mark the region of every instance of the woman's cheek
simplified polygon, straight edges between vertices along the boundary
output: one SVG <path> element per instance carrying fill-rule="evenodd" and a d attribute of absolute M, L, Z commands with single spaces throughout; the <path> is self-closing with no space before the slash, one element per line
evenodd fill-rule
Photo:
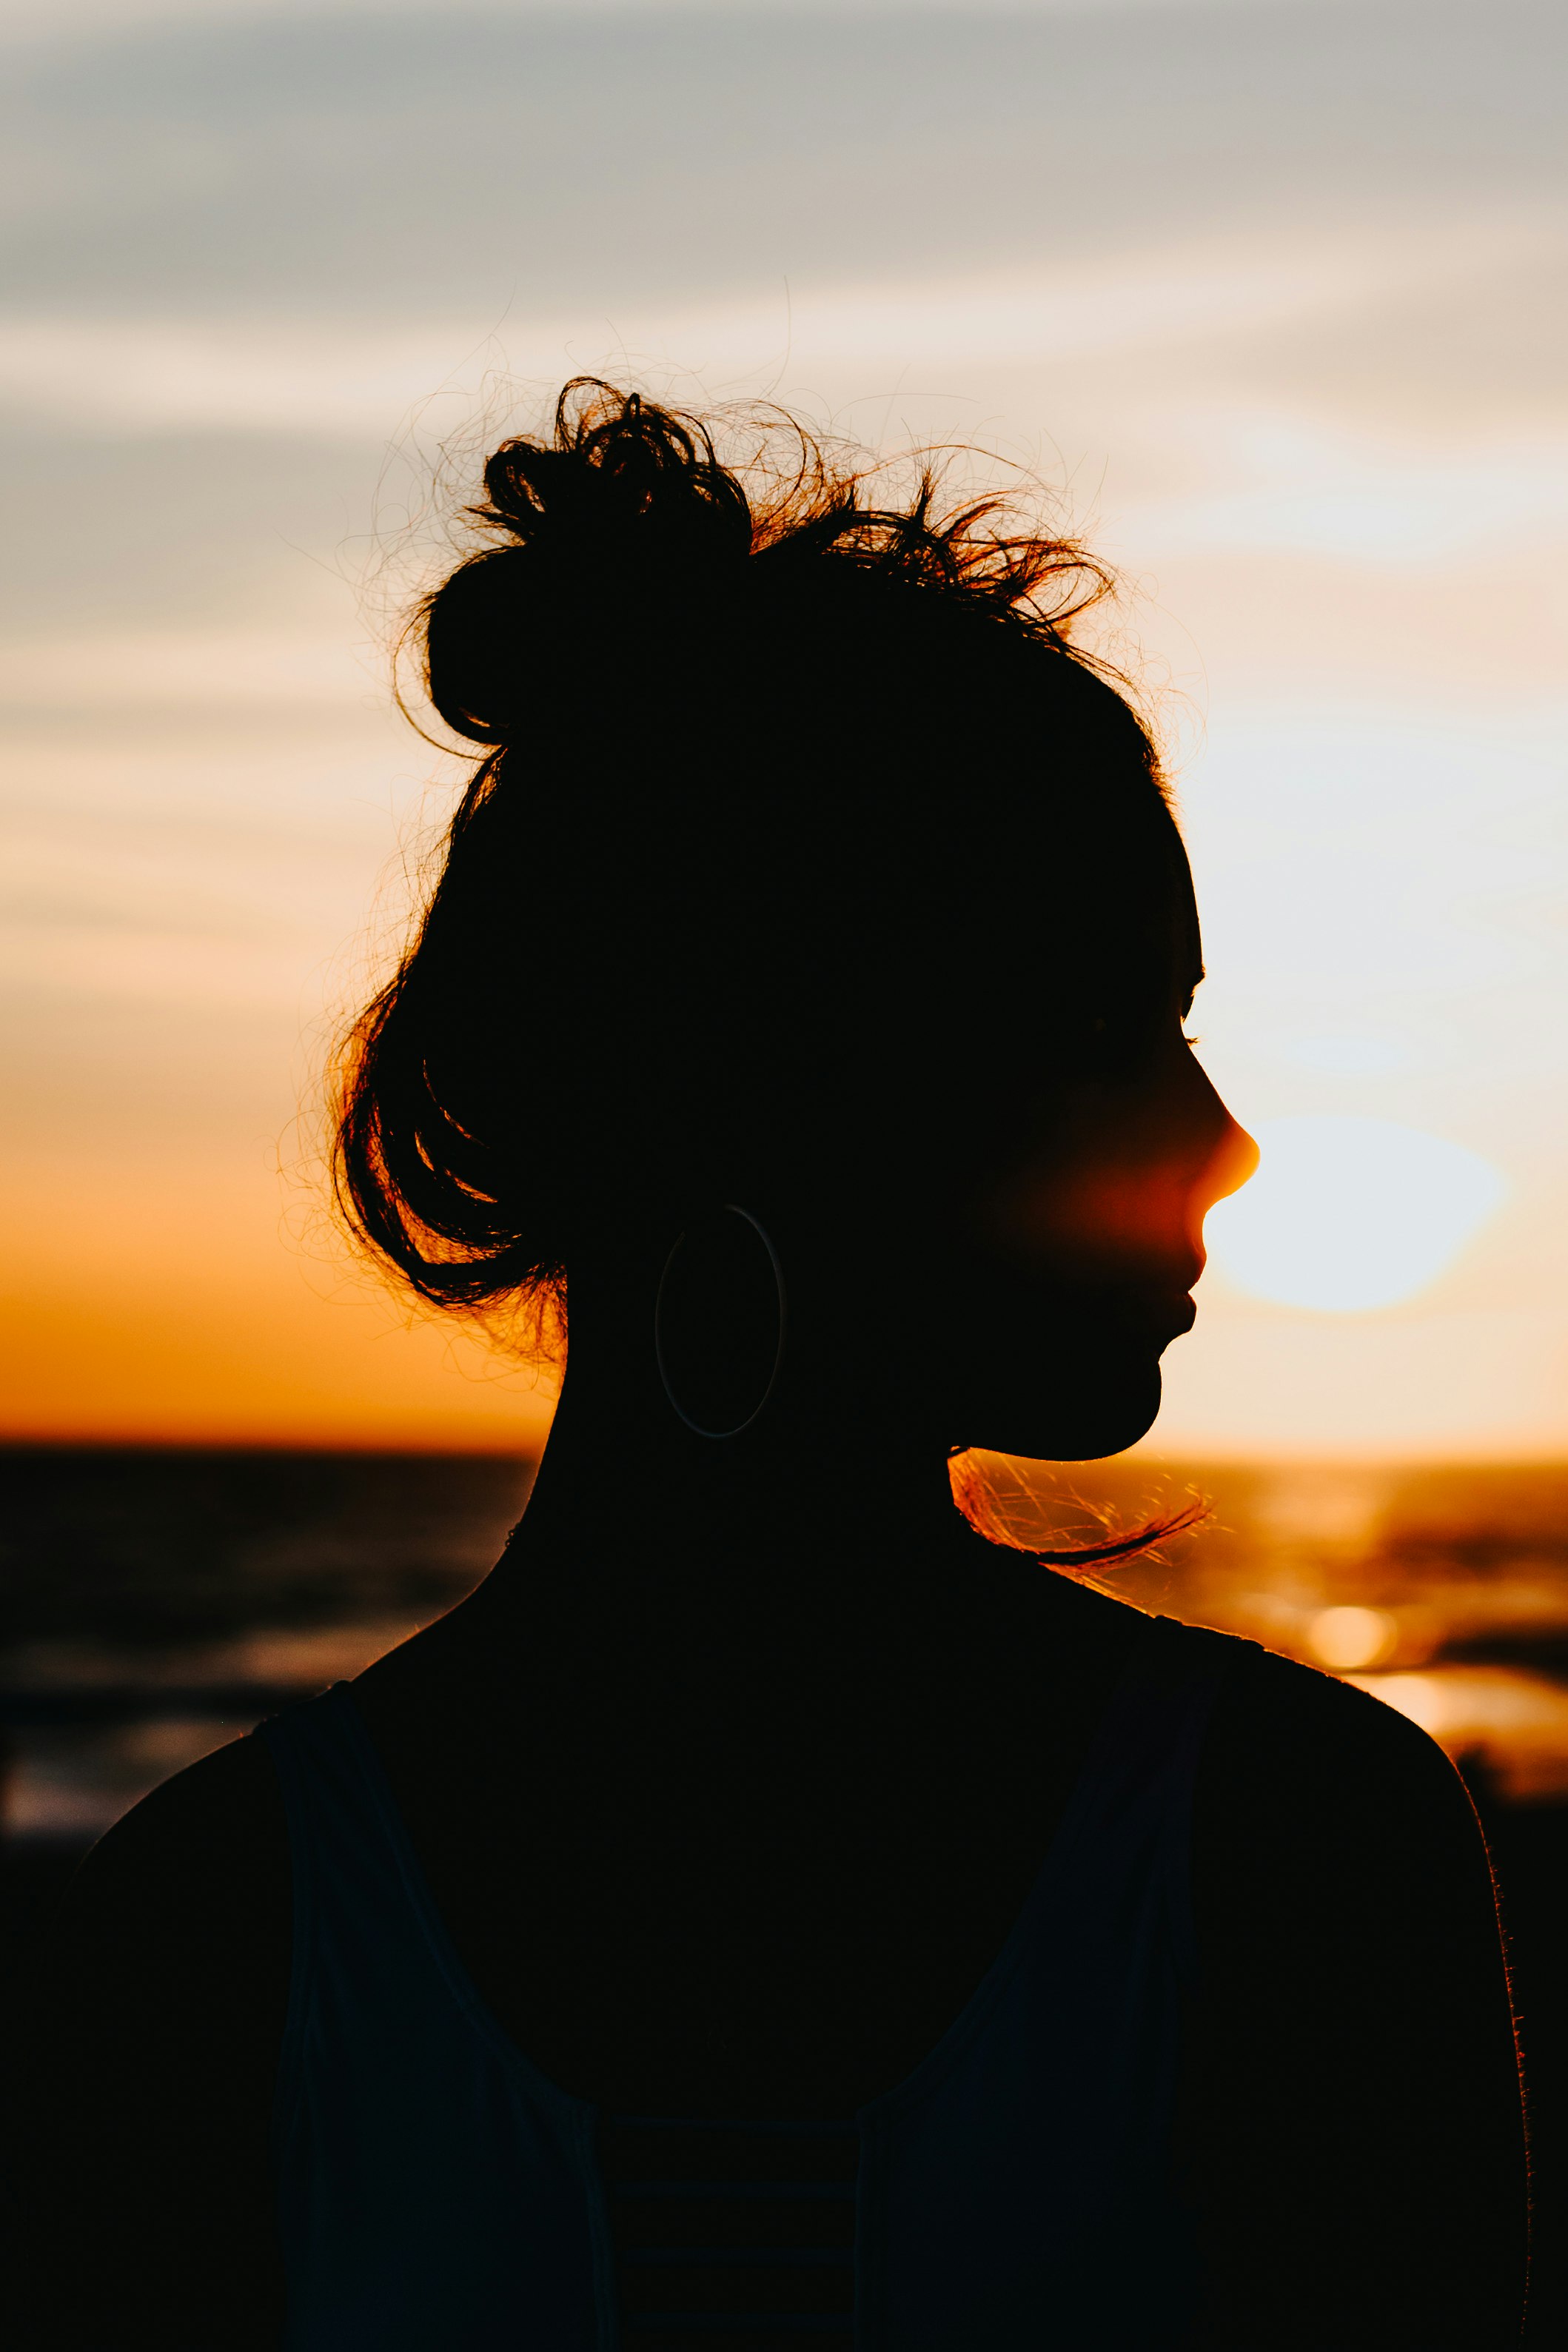
<path fill-rule="evenodd" d="M 997 1202 L 992 1225 L 993 1237 L 1011 1254 L 1025 1258 L 1042 1272 L 1055 1272 L 1066 1278 L 1125 1277 L 1186 1247 L 1188 1187 L 1175 1171 L 1145 1164 L 1131 1168 L 1106 1160 L 1020 1181 Z"/>

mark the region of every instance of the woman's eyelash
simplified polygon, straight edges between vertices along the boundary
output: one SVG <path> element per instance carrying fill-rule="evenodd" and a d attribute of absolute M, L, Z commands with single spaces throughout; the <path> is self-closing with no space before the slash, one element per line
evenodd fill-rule
<path fill-rule="evenodd" d="M 1191 1033 L 1184 1027 L 1182 1034 L 1184 1042 L 1191 1047 L 1196 1047 L 1201 1045 L 1202 1041 L 1201 1037 Z"/>

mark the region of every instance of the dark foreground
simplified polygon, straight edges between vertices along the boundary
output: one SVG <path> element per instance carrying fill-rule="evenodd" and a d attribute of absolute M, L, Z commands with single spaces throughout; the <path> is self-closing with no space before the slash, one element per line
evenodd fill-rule
<path fill-rule="evenodd" d="M 7 1972 L 86 1846 L 147 1789 L 263 1716 L 358 1667 L 462 1597 L 494 1559 L 525 1501 L 531 1465 L 511 1458 L 20 1447 L 0 1453 L 0 1735 L 8 1778 L 0 1868 L 0 1955 Z M 1348 1667 L 1442 1737 L 1466 1774 L 1488 1833 L 1500 1892 L 1531 2093 L 1536 2252 L 1528 2342 L 1534 2348 L 1568 2344 L 1568 1469 L 1555 1465 L 1479 1471 L 1180 1466 L 1159 1491 L 1149 1465 L 1121 1464 L 1071 1474 L 1074 1495 L 1129 1517 L 1199 1484 L 1215 1507 L 1209 1529 L 1117 1580 L 1143 1606 L 1242 1631 L 1303 1656 Z M 1376 1654 L 1327 1659 L 1320 1649 L 1357 1631 Z M 1084 1522 L 1058 1489 L 1047 1516 Z M 1026 1536 L 1014 1496 L 1009 1521 Z"/>

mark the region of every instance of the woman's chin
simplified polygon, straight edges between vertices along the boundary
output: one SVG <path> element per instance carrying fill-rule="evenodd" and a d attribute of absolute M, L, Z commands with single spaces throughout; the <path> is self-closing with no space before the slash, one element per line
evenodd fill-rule
<path fill-rule="evenodd" d="M 1122 1452 L 1146 1434 L 1157 1418 L 1163 1396 L 1159 1360 L 1144 1359 L 1134 1364 L 1081 1364 L 1064 1367 L 1060 1377 L 1032 1395 L 998 1399 L 975 1417 L 976 1434 L 970 1442 L 983 1450 L 1039 1460 L 1082 1461 L 1100 1459 Z"/>

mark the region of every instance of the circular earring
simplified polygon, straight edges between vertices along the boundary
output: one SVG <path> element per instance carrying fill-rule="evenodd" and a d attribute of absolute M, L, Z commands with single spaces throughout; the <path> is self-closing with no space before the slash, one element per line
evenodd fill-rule
<path fill-rule="evenodd" d="M 706 1439 L 732 1438 L 756 1420 L 773 1393 L 784 1349 L 787 1305 L 782 1268 L 771 1238 L 756 1217 L 731 1202 L 693 1219 L 678 1236 L 665 1261 L 656 1299 L 653 1339 L 659 1377 L 669 1404 L 685 1426 Z"/>

